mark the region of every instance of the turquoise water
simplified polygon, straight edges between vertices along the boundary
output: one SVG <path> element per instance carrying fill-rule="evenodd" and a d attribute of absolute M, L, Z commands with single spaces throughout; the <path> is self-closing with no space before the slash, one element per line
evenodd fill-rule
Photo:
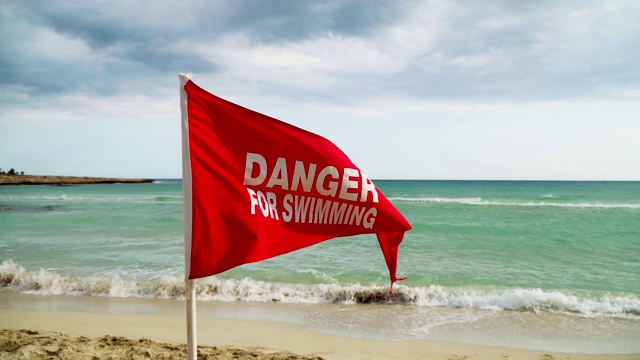
<path fill-rule="evenodd" d="M 562 324 L 579 321 L 584 328 L 576 341 L 582 345 L 602 332 L 618 334 L 615 341 L 593 345 L 592 351 L 611 350 L 618 352 L 640 351 L 634 340 L 640 331 L 640 182 L 392 181 L 377 180 L 376 184 L 413 225 L 400 248 L 398 274 L 409 279 L 394 286 L 394 297 L 388 297 L 388 272 L 374 235 L 336 239 L 277 258 L 236 268 L 223 274 L 198 281 L 200 301 L 240 301 L 309 304 L 335 304 L 337 309 L 349 304 L 374 303 L 366 308 L 352 307 L 365 325 L 364 314 L 375 309 L 376 320 L 392 310 L 397 327 L 392 327 L 393 336 L 453 339 L 454 327 L 464 323 L 467 330 L 483 324 L 490 327 L 516 315 L 530 323 L 540 321 Z M 152 184 L 63 186 L 0 186 L 0 284 L 5 290 L 44 294 L 74 294 L 117 297 L 179 298 L 183 297 L 184 262 L 181 181 L 159 180 Z M 339 332 L 343 310 L 337 316 L 326 315 L 311 322 L 319 327 Z M 373 336 L 364 324 L 358 335 Z M 557 337 L 562 327 L 550 336 Z"/>

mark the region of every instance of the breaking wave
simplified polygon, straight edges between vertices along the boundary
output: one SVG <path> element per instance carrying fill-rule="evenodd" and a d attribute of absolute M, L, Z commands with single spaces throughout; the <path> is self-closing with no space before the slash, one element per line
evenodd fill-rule
<path fill-rule="evenodd" d="M 222 279 L 215 276 L 197 281 L 197 296 L 199 301 L 225 301 L 274 302 L 303 304 L 324 303 L 365 304 L 387 304 L 426 307 L 442 307 L 541 312 L 546 311 L 560 312 L 579 316 L 624 318 L 640 320 L 640 297 L 634 294 L 597 294 L 577 295 L 560 291 L 537 289 L 515 288 L 507 289 L 451 288 L 435 285 L 424 287 L 412 287 L 396 284 L 393 295 L 389 295 L 387 286 L 330 283 L 312 284 L 274 283 L 247 278 L 239 279 Z M 172 299 L 182 299 L 186 295 L 182 276 L 165 275 L 145 280 L 128 279 L 117 275 L 108 275 L 69 277 L 47 270 L 29 271 L 9 259 L 0 264 L 0 290 L 5 290 L 39 294 L 59 294 L 116 297 L 125 298 L 130 297 Z"/>
<path fill-rule="evenodd" d="M 500 201 L 484 200 L 480 197 L 464 198 L 423 197 L 414 198 L 400 197 L 390 197 L 389 201 L 400 202 L 447 203 L 455 203 L 459 204 L 484 206 L 508 206 L 531 207 L 545 207 L 580 208 L 626 209 L 640 209 L 640 204 L 636 203 L 606 203 L 584 202 L 569 203 L 546 201 Z M 556 198 L 554 197 L 543 196 L 546 198 Z"/>
<path fill-rule="evenodd" d="M 395 202 L 457 204 L 481 206 L 503 206 L 526 207 L 548 207 L 571 208 L 619 209 L 640 209 L 640 203 L 570 202 L 559 202 L 557 197 L 553 195 L 542 195 L 542 201 L 512 201 L 486 200 L 479 197 L 452 198 L 446 197 L 390 197 L 389 200 Z M 173 196 L 169 195 L 163 196 L 154 195 L 142 196 L 74 196 L 61 195 L 59 196 L 48 196 L 20 198 L 19 200 L 58 202 L 104 202 L 108 203 L 119 202 L 132 202 L 136 203 L 155 202 L 181 203 L 183 201 L 182 196 Z M 18 199 L 14 197 L 0 196 L 0 202 L 5 201 L 13 201 Z"/>

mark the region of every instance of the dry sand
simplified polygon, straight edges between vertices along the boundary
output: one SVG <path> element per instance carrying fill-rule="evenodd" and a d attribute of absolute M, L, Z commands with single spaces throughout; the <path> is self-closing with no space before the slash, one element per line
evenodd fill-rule
<path fill-rule="evenodd" d="M 198 323 L 198 342 L 203 359 L 356 359 L 423 359 L 456 360 L 520 359 L 527 360 L 640 360 L 640 354 L 570 354 L 422 340 L 390 341 L 362 340 L 319 333 L 291 324 L 275 322 L 245 320 L 207 319 Z M 154 315 L 122 315 L 86 312 L 44 311 L 19 310 L 2 308 L 0 312 L 0 328 L 13 330 L 0 332 L 0 359 L 120 359 L 149 358 L 153 359 L 184 358 L 186 337 L 185 330 L 185 319 L 178 316 Z"/>
<path fill-rule="evenodd" d="M 135 340 L 117 336 L 106 336 L 90 338 L 84 337 L 72 337 L 65 334 L 54 332 L 44 333 L 28 330 L 6 330 L 0 330 L 0 359 L 76 359 L 80 358 L 97 359 L 177 359 L 186 358 L 186 348 L 185 344 L 162 343 L 143 338 Z M 265 360 L 269 359 L 278 360 L 282 359 L 301 360 L 318 360 L 322 358 L 313 356 L 300 356 L 286 352 L 274 352 L 270 353 L 260 349 L 206 346 L 199 346 L 198 351 L 198 359 L 248 359 Z"/>

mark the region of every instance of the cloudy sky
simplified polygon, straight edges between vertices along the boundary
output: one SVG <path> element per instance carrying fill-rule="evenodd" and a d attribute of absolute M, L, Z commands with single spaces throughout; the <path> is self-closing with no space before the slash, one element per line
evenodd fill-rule
<path fill-rule="evenodd" d="M 305 1 L 301 0 L 245 1 L 8 1 L 0 2 L 0 167 L 33 174 L 181 178 L 178 72 L 192 72 L 194 81 L 214 94 L 327 137 L 343 149 L 368 176 L 375 179 L 469 179 L 640 180 L 640 2 L 634 0 L 518 1 Z"/>

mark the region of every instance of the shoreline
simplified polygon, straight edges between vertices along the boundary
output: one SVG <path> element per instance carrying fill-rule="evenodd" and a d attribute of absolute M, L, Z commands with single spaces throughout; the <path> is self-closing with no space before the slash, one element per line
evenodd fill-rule
<path fill-rule="evenodd" d="M 10 175 L 2 174 L 0 177 L 0 186 L 19 185 L 61 185 L 59 186 L 72 185 L 99 184 L 109 184 L 124 183 L 129 184 L 146 183 L 150 183 L 154 181 L 153 179 L 142 179 L 120 178 L 89 177 L 67 176 L 26 175 Z"/>
<path fill-rule="evenodd" d="M 640 353 L 609 354 L 605 353 L 592 354 L 535 350 L 437 340 L 421 339 L 392 340 L 386 339 L 365 339 L 323 332 L 295 323 L 285 321 L 279 312 L 290 311 L 288 306 L 265 306 L 258 304 L 198 302 L 197 321 L 198 346 L 217 347 L 218 351 L 227 349 L 259 359 L 286 358 L 309 359 L 320 357 L 324 359 L 394 359 L 483 360 L 495 359 L 550 360 L 636 360 L 640 359 Z M 186 307 L 183 301 L 154 299 L 144 299 L 25 294 L 0 290 L 0 329 L 17 330 L 23 329 L 39 333 L 38 337 L 49 337 L 58 342 L 69 342 L 81 352 L 92 352 L 93 348 L 81 350 L 82 343 L 104 345 L 105 337 L 119 337 L 118 342 L 130 347 L 131 342 L 143 344 L 141 351 L 157 353 L 164 343 L 179 347 L 186 343 Z M 287 354 L 293 357 L 259 357 L 255 355 L 274 354 Z M 154 344 L 138 339 L 147 339 L 161 344 Z M 232 358 L 219 355 L 221 359 Z M 121 358 L 131 358 L 130 354 Z"/>
<path fill-rule="evenodd" d="M 205 319 L 199 319 L 197 326 L 198 346 L 240 350 L 247 353 L 270 354 L 284 353 L 300 357 L 290 357 L 296 359 L 321 358 L 330 360 L 353 359 L 462 359 L 487 360 L 491 359 L 550 360 L 556 359 L 571 360 L 640 360 L 640 354 L 578 354 L 541 351 L 427 340 L 405 340 L 397 341 L 356 339 L 319 333 L 294 324 L 252 320 Z M 126 348 L 132 341 L 141 344 L 148 339 L 156 343 L 164 343 L 183 348 L 186 341 L 186 319 L 180 316 L 160 315 L 121 315 L 66 311 L 55 312 L 32 310 L 14 310 L 0 309 L 0 329 L 23 330 L 65 340 L 79 348 L 75 351 L 85 353 L 95 349 L 82 348 L 82 344 L 90 346 L 88 339 L 117 337 Z M 151 345 L 147 343 L 143 348 L 150 349 Z"/>

